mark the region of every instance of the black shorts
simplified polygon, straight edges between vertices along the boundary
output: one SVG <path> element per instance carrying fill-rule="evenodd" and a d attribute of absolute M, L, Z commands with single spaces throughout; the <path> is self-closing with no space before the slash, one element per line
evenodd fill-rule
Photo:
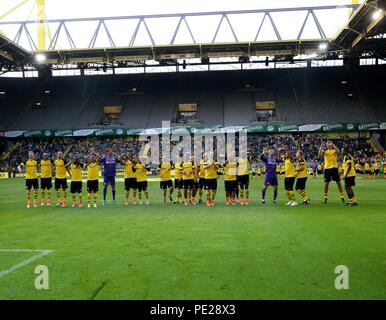
<path fill-rule="evenodd" d="M 240 186 L 241 187 L 245 187 L 247 190 L 249 186 L 249 175 L 247 174 L 245 175 L 241 175 L 237 176 L 238 183 Z"/>
<path fill-rule="evenodd" d="M 331 180 L 334 181 L 339 182 L 340 180 L 340 176 L 338 170 L 338 168 L 333 168 L 329 169 L 325 169 L 324 172 L 324 182 L 331 182 Z"/>
<path fill-rule="evenodd" d="M 354 171 L 358 174 L 363 174 L 363 171 L 361 170 L 356 170 Z"/>
<path fill-rule="evenodd" d="M 166 181 L 160 181 L 160 188 L 162 189 L 173 188 L 173 185 L 172 180 L 168 180 Z"/>
<path fill-rule="evenodd" d="M 343 180 L 345 180 L 345 185 L 346 187 L 350 187 L 355 186 L 355 176 L 350 176 L 352 177 L 347 177 Z"/>
<path fill-rule="evenodd" d="M 52 187 L 52 178 L 41 178 L 41 189 L 46 189 L 50 190 Z"/>
<path fill-rule="evenodd" d="M 92 192 L 94 193 L 98 192 L 99 188 L 99 181 L 97 180 L 87 180 L 87 190 L 88 192 Z"/>
<path fill-rule="evenodd" d="M 194 181 L 193 185 L 193 189 L 198 190 L 199 188 L 199 184 L 198 180 L 196 181 Z"/>
<path fill-rule="evenodd" d="M 61 179 L 59 178 L 55 178 L 55 188 L 56 190 L 61 189 L 66 189 L 68 188 L 67 183 L 67 179 L 65 178 Z"/>
<path fill-rule="evenodd" d="M 235 180 L 233 181 L 224 181 L 224 185 L 226 193 L 227 192 L 236 192 L 237 188 L 237 181 Z"/>
<path fill-rule="evenodd" d="M 148 187 L 148 182 L 146 181 L 142 181 L 138 182 L 137 180 L 136 185 L 137 183 L 137 190 L 140 191 L 146 191 Z"/>
<path fill-rule="evenodd" d="M 175 179 L 174 181 L 174 185 L 175 189 L 181 189 L 183 188 L 183 184 L 182 179 Z"/>
<path fill-rule="evenodd" d="M 183 188 L 186 189 L 193 189 L 194 181 L 194 179 L 185 179 L 187 180 L 183 180 Z"/>
<path fill-rule="evenodd" d="M 377 175 L 379 174 L 379 169 L 375 169 L 377 170 L 374 170 L 374 174 Z"/>
<path fill-rule="evenodd" d="M 124 181 L 124 187 L 126 191 L 130 190 L 131 189 L 136 189 L 137 187 L 137 183 L 136 178 L 125 178 Z"/>
<path fill-rule="evenodd" d="M 198 184 L 198 188 L 201 189 L 203 189 L 205 185 L 205 178 L 199 178 Z"/>
<path fill-rule="evenodd" d="M 211 179 L 205 179 L 205 190 L 217 190 L 217 179 L 215 178 Z"/>
<path fill-rule="evenodd" d="M 365 174 L 370 175 L 371 173 L 371 171 L 370 170 L 366 170 L 365 173 Z"/>
<path fill-rule="evenodd" d="M 295 177 L 286 177 L 284 178 L 284 182 L 285 190 L 288 191 L 293 191 L 293 187 L 295 182 Z"/>
<path fill-rule="evenodd" d="M 70 191 L 72 194 L 77 193 L 81 193 L 82 191 L 82 181 L 71 181 L 70 187 Z"/>
<path fill-rule="evenodd" d="M 317 174 L 320 175 L 324 172 L 321 170 L 317 170 Z"/>
<path fill-rule="evenodd" d="M 38 189 L 39 187 L 38 179 L 36 178 L 34 179 L 26 179 L 26 188 L 27 190 L 31 190 L 32 186 L 34 189 Z"/>
<path fill-rule="evenodd" d="M 296 180 L 295 189 L 298 190 L 305 190 L 306 183 L 307 179 L 307 177 L 303 177 L 305 178 L 299 178 Z"/>

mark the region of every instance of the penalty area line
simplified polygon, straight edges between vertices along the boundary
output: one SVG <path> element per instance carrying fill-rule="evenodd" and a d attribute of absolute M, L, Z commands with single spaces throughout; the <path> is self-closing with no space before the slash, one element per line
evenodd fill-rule
<path fill-rule="evenodd" d="M 55 250 L 41 250 L 21 249 L 0 249 L 0 253 L 5 252 L 39 252 L 39 254 L 37 254 L 25 260 L 24 260 L 17 264 L 5 270 L 1 271 L 0 272 L 0 278 L 1 278 L 20 268 L 21 268 L 42 257 L 46 256 L 53 252 Z"/>

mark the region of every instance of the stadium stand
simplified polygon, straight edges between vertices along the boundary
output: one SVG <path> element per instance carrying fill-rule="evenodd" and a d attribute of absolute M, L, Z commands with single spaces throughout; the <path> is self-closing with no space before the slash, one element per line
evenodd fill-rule
<path fill-rule="evenodd" d="M 336 67 L 241 71 L 223 71 L 203 72 L 96 76 L 78 77 L 48 77 L 43 80 L 39 79 L 0 79 L 0 89 L 7 93 L 0 97 L 1 116 L 0 125 L 1 130 L 21 130 L 86 128 L 103 126 L 102 110 L 105 105 L 118 105 L 123 107 L 118 122 L 105 124 L 128 127 L 160 127 L 162 120 L 175 121 L 176 106 L 181 103 L 198 103 L 198 122 L 205 125 L 249 125 L 258 121 L 267 121 L 293 124 L 350 122 L 355 121 L 371 122 L 386 120 L 386 112 L 381 98 L 386 90 L 384 78 L 386 66 L 361 66 L 355 70 L 348 71 L 343 67 Z M 258 119 L 255 115 L 255 102 L 261 99 L 262 92 L 273 97 L 276 109 L 274 118 Z"/>

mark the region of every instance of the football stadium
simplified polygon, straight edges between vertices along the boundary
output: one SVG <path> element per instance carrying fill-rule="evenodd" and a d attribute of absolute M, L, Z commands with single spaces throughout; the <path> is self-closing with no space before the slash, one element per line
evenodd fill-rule
<path fill-rule="evenodd" d="M 0 8 L 0 300 L 295 300 L 362 300 L 386 298 L 385 254 L 386 250 L 385 170 L 386 164 L 386 0 L 238 1 L 143 1 L 139 3 L 115 0 L 66 1 L 66 5 L 54 0 L 1 0 Z"/>

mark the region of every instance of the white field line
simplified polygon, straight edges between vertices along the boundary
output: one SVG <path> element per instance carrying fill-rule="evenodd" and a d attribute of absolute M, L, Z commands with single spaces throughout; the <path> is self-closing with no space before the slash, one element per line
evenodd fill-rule
<path fill-rule="evenodd" d="M 0 249 L 0 253 L 3 252 L 41 252 L 13 266 L 8 269 L 1 271 L 0 272 L 0 278 L 1 278 L 18 269 L 23 267 L 36 260 L 44 256 L 46 256 L 53 252 L 53 250 L 40 250 L 20 249 Z"/>

